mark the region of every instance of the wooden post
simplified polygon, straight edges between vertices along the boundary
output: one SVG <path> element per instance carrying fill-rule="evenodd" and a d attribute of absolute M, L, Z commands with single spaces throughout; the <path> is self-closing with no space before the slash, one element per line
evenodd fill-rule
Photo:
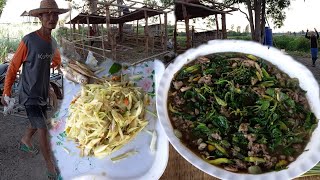
<path fill-rule="evenodd" d="M 226 15 L 225 14 L 221 14 L 222 26 L 222 39 L 227 39 L 226 24 Z"/>
<path fill-rule="evenodd" d="M 78 36 L 77 34 L 78 38 L 80 33 L 81 35 L 80 28 L 80 24 L 78 19 L 77 23 L 78 27 Z M 77 40 L 78 40 L 78 39 L 77 38 Z"/>
<path fill-rule="evenodd" d="M 165 30 L 164 35 L 164 50 L 167 50 L 167 46 L 168 36 L 167 21 L 167 13 L 165 13 L 164 16 L 164 32 Z"/>
<path fill-rule="evenodd" d="M 189 25 L 189 19 L 185 5 L 182 5 L 183 14 L 185 22 L 186 32 L 187 39 L 186 41 L 186 45 L 187 49 L 191 48 L 191 43 L 190 39 L 191 40 L 190 36 Z"/>
<path fill-rule="evenodd" d="M 91 38 L 90 33 L 90 26 L 89 17 L 87 14 L 86 21 L 87 19 L 87 24 L 88 28 L 87 37 Z M 93 40 L 89 40 L 88 42 L 90 46 L 91 45 L 91 41 Z"/>
<path fill-rule="evenodd" d="M 71 20 L 72 20 L 71 15 L 72 10 L 71 8 L 69 16 L 70 20 L 70 37 L 71 43 L 73 41 L 72 37 L 72 33 Z"/>
<path fill-rule="evenodd" d="M 161 15 L 159 15 L 159 31 L 158 29 L 159 34 L 156 36 L 160 38 L 161 47 L 164 49 L 164 41 L 163 36 L 164 38 L 163 34 L 164 35 L 162 26 Z"/>
<path fill-rule="evenodd" d="M 110 16 L 109 5 L 110 4 L 106 5 L 106 18 L 107 30 L 108 38 L 108 42 L 111 47 L 112 58 L 114 59 L 111 59 L 115 61 L 115 52 L 116 54 L 114 47 L 113 39 L 111 30 L 110 25 Z"/>
<path fill-rule="evenodd" d="M 175 20 L 174 31 L 174 51 L 176 54 L 177 50 L 177 20 Z"/>
<path fill-rule="evenodd" d="M 145 52 L 147 58 L 148 55 L 149 42 L 149 38 L 148 23 L 148 19 L 147 12 L 148 11 L 144 10 L 145 22 L 145 27 L 144 31 L 145 35 Z"/>
<path fill-rule="evenodd" d="M 76 31 L 75 22 L 73 25 L 73 32 L 72 35 L 73 33 L 72 39 L 73 37 L 72 41 L 73 40 L 75 39 L 75 35 Z"/>
<path fill-rule="evenodd" d="M 216 39 L 221 39 L 219 29 L 218 15 L 219 14 L 215 14 L 216 30 Z"/>
<path fill-rule="evenodd" d="M 193 43 L 191 44 L 193 48 L 195 46 L 194 39 L 194 26 L 192 26 L 192 35 L 191 33 L 192 40 L 191 42 Z"/>
<path fill-rule="evenodd" d="M 123 40 L 123 28 L 124 24 L 123 23 L 119 23 L 119 38 L 121 43 Z"/>
<path fill-rule="evenodd" d="M 136 44 L 138 44 L 139 28 L 139 20 L 137 20 L 136 34 Z"/>
<path fill-rule="evenodd" d="M 85 51 L 83 50 L 85 50 L 84 47 L 85 47 L 84 44 L 84 23 L 82 23 L 82 28 L 83 26 L 82 31 L 82 45 L 83 55 Z"/>
<path fill-rule="evenodd" d="M 101 25 L 102 29 L 101 27 L 102 42 L 103 56 L 105 60 L 106 56 L 105 58 L 105 52 L 104 39 L 103 25 L 102 23 Z"/>

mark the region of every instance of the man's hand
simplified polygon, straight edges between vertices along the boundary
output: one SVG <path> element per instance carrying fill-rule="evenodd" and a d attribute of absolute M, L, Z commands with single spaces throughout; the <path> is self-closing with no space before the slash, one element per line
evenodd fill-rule
<path fill-rule="evenodd" d="M 1 104 L 4 106 L 8 106 L 8 105 L 4 99 L 4 96 L 2 96 L 1 99 Z"/>

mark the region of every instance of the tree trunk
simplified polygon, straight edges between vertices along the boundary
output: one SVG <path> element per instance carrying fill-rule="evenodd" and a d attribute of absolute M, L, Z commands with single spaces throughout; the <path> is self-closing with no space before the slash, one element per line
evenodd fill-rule
<path fill-rule="evenodd" d="M 253 16 L 251 2 L 250 0 L 246 0 L 247 8 L 248 6 L 249 20 L 251 32 L 252 40 L 254 40 L 254 35 L 255 29 L 253 20 Z"/>
<path fill-rule="evenodd" d="M 261 42 L 261 6 L 262 8 L 261 4 L 261 0 L 255 0 L 254 2 L 255 18 L 255 24 L 254 39 L 252 40 L 259 42 Z"/>

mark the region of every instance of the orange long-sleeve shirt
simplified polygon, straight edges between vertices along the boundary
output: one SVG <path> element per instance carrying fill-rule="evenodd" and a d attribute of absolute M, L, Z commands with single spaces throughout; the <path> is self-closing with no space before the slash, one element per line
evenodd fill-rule
<path fill-rule="evenodd" d="M 26 60 L 28 56 L 28 49 L 24 41 L 21 41 L 9 66 L 7 71 L 5 81 L 3 95 L 11 96 L 11 91 L 12 85 L 13 85 L 17 75 L 17 73 L 19 70 L 21 66 Z M 61 57 L 58 48 L 57 48 L 54 54 L 52 62 L 51 67 L 52 68 L 58 67 L 61 63 Z M 40 36 L 37 32 L 36 34 Z"/>

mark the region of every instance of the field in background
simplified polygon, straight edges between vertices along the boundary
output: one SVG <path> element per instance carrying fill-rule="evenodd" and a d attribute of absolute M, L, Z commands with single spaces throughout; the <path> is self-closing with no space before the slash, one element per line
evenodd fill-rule
<path fill-rule="evenodd" d="M 32 24 L 27 23 L 23 24 L 0 24 L 0 65 L 6 57 L 7 57 L 8 53 L 13 53 L 17 48 L 20 41 L 23 36 L 35 30 L 39 29 L 40 25 L 38 24 Z M 282 35 L 274 34 L 273 39 L 274 47 L 281 49 L 283 49 L 291 55 L 296 56 L 306 57 L 310 57 L 310 45 L 309 40 L 305 38 L 302 34 L 292 35 Z M 251 40 L 250 34 L 242 33 L 228 32 L 228 39 Z M 53 31 L 53 36 L 58 40 L 60 35 L 61 36 L 65 37 L 70 35 L 70 30 L 67 28 L 58 28 Z M 178 46 L 185 46 L 186 38 L 184 33 L 179 33 L 177 37 Z M 172 39 L 173 33 L 173 27 L 168 25 L 168 34 Z M 80 30 L 81 34 L 87 34 L 87 28 L 85 27 Z M 143 28 L 142 26 L 138 28 L 139 34 L 143 34 Z"/>

